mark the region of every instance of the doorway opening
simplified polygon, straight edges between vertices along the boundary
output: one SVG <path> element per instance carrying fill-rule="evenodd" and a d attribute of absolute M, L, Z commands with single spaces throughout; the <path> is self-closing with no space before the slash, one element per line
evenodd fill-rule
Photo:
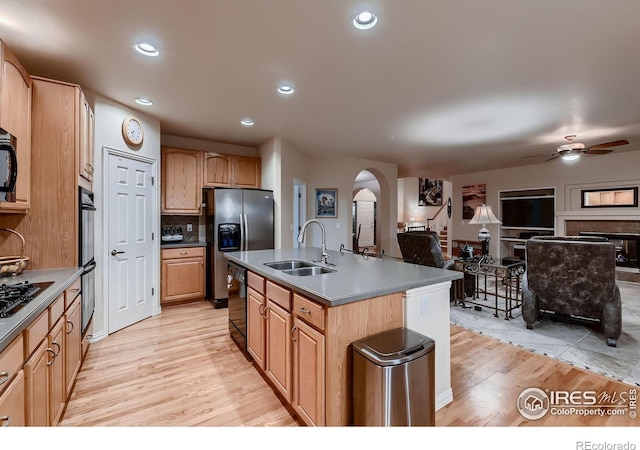
<path fill-rule="evenodd" d="M 354 184 L 352 214 L 353 227 L 352 231 L 353 235 L 353 250 L 357 252 L 377 253 L 380 248 L 380 231 L 378 215 L 378 200 L 380 196 L 380 185 L 375 175 L 366 170 L 362 170 L 357 176 Z"/>

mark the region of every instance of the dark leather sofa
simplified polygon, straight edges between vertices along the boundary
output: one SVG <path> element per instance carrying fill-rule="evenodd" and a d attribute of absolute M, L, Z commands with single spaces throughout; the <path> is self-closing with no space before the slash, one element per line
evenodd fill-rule
<path fill-rule="evenodd" d="M 620 292 L 615 279 L 615 246 L 605 238 L 574 236 L 565 237 L 553 236 L 538 236 L 526 241 L 526 272 L 523 279 L 523 301 L 522 314 L 528 329 L 532 329 L 535 323 L 543 314 L 555 319 L 588 324 L 600 324 L 607 341 L 607 345 L 615 347 L 621 334 L 621 303 Z"/>

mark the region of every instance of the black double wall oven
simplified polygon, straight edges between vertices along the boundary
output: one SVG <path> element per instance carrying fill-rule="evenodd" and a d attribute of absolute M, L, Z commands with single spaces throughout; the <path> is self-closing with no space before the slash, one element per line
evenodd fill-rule
<path fill-rule="evenodd" d="M 79 258 L 80 264 L 83 269 L 81 277 L 82 309 L 82 333 L 84 337 L 86 331 L 93 314 L 95 306 L 95 272 L 96 264 L 94 252 L 94 218 L 96 209 L 94 202 L 94 193 L 82 187 L 79 187 L 79 203 L 80 207 L 79 222 Z"/>

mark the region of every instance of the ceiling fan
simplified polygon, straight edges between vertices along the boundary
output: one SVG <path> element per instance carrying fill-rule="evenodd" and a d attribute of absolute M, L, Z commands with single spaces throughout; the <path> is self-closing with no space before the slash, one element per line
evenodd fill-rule
<path fill-rule="evenodd" d="M 587 148 L 584 143 L 574 142 L 577 136 L 575 135 L 568 135 L 564 137 L 568 142 L 568 143 L 561 145 L 557 148 L 556 152 L 549 155 L 536 155 L 526 156 L 523 158 L 538 156 L 551 156 L 545 162 L 561 157 L 564 161 L 574 161 L 579 158 L 581 154 L 599 155 L 609 153 L 613 151 L 609 148 L 629 144 L 628 140 L 619 140 L 595 145 Z"/>

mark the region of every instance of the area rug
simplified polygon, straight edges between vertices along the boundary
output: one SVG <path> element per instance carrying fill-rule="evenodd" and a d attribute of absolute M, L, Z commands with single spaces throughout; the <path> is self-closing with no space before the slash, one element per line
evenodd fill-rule
<path fill-rule="evenodd" d="M 481 305 L 480 312 L 472 306 L 468 308 L 451 304 L 451 323 L 480 334 L 521 347 L 629 384 L 640 386 L 640 284 L 630 282 L 618 281 L 622 302 L 622 333 L 615 348 L 607 346 L 606 339 L 598 326 L 588 326 L 556 321 L 545 317 L 534 326 L 532 330 L 528 330 L 519 308 L 512 312 L 513 319 L 505 320 L 503 311 L 498 313 L 500 317 L 496 318 L 492 308 L 495 303 L 493 296 L 487 300 L 474 300 Z"/>

